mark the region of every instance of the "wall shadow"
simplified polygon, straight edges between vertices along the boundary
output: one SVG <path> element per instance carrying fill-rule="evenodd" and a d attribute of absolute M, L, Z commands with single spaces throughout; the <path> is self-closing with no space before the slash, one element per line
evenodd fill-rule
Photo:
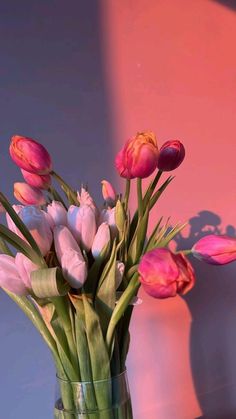
<path fill-rule="evenodd" d="M 236 360 L 235 356 L 236 338 L 235 320 L 236 316 L 236 288 L 235 263 L 223 266 L 215 266 L 204 263 L 190 257 L 195 270 L 197 279 L 195 288 L 188 294 L 184 298 L 191 312 L 192 318 L 190 341 L 190 353 L 192 373 L 195 389 L 203 414 L 202 419 L 230 419 L 236 417 Z M 176 237 L 177 249 L 190 249 L 197 240 L 209 233 L 218 234 L 225 234 L 236 237 L 235 226 L 229 225 L 223 230 L 220 226 L 221 220 L 218 215 L 210 211 L 202 211 L 197 215 L 189 220 L 190 229 L 188 236 L 184 237 L 180 234 Z"/>
<path fill-rule="evenodd" d="M 224 6 L 229 7 L 231 9 L 236 11 L 236 0 L 212 0 L 219 3 Z M 216 419 L 218 419 L 217 417 Z"/>

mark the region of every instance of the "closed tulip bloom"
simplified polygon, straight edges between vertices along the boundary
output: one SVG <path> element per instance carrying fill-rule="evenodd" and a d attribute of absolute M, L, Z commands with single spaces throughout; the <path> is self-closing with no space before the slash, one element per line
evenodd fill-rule
<path fill-rule="evenodd" d="M 166 248 L 158 248 L 146 253 L 141 259 L 138 270 L 140 276 L 139 279 L 147 293 L 155 298 L 164 298 L 173 297 L 179 294 L 186 294 L 193 286 L 195 282 L 195 278 L 193 269 L 190 263 L 184 255 L 180 253 L 176 255 Z"/>
<path fill-rule="evenodd" d="M 7 212 L 6 213 L 6 219 L 8 228 L 15 233 L 19 235 L 19 231 L 15 224 Z M 22 205 L 12 205 L 12 207 L 17 214 L 19 214 L 20 210 L 25 207 Z"/>
<path fill-rule="evenodd" d="M 82 205 L 79 207 L 71 205 L 68 210 L 67 216 L 68 226 L 70 230 L 82 248 L 88 252 L 91 249 L 96 232 L 97 229 L 94 209 L 87 205 Z"/>
<path fill-rule="evenodd" d="M 49 224 L 44 212 L 38 208 L 34 206 L 23 206 L 18 212 L 19 216 L 26 226 L 35 240 L 38 245 L 41 252 L 44 257 L 50 249 L 52 244 L 52 232 Z M 8 228 L 15 233 L 24 240 L 26 240 L 14 223 L 8 215 L 7 217 Z M 12 206 L 15 210 L 18 206 Z"/>
<path fill-rule="evenodd" d="M 50 216 L 51 220 L 51 226 L 62 225 L 67 225 L 67 212 L 65 208 L 60 201 L 52 201 L 52 203 L 48 205 L 47 206 L 47 214 Z"/>
<path fill-rule="evenodd" d="M 52 163 L 51 158 L 48 152 L 43 145 L 31 138 L 16 135 L 12 137 L 9 150 L 11 157 L 16 164 L 21 168 L 29 172 L 34 173 L 41 175 L 49 174 L 52 169 Z"/>
<path fill-rule="evenodd" d="M 99 225 L 105 222 L 106 223 L 108 224 L 110 228 L 112 240 L 113 239 L 117 236 L 118 231 L 115 219 L 115 213 L 116 209 L 114 206 L 113 208 L 103 209 L 100 214 L 99 223 Z"/>
<path fill-rule="evenodd" d="M 46 202 L 45 197 L 40 189 L 33 187 L 26 183 L 22 182 L 17 182 L 15 183 L 14 184 L 14 195 L 16 199 L 20 202 L 25 205 L 44 205 Z"/>
<path fill-rule="evenodd" d="M 29 294 L 27 287 L 23 281 L 19 273 L 18 274 L 18 269 L 15 263 L 15 261 L 14 257 L 3 254 L 1 254 L 0 257 L 0 286 L 15 294 L 20 296 Z"/>
<path fill-rule="evenodd" d="M 158 149 L 157 142 L 155 136 L 153 132 L 144 132 L 142 133 L 137 133 L 137 135 L 129 140 L 118 154 L 116 157 L 115 162 L 116 167 L 121 177 L 128 179 L 137 178 L 145 178 L 151 175 L 157 166 L 158 154 Z"/>
<path fill-rule="evenodd" d="M 158 169 L 162 171 L 171 171 L 175 169 L 181 164 L 184 159 L 185 155 L 185 149 L 182 143 L 178 140 L 171 140 L 166 142 L 165 142 L 160 149 L 160 151 L 157 164 Z"/>
<path fill-rule="evenodd" d="M 95 258 L 99 257 L 103 249 L 109 244 L 110 240 L 110 230 L 108 224 L 109 223 L 103 222 L 99 227 L 93 241 L 92 248 L 92 253 L 94 257 Z"/>
<path fill-rule="evenodd" d="M 62 256 L 61 263 L 63 274 L 65 278 L 72 287 L 77 289 L 82 287 L 84 283 L 87 278 L 87 266 L 85 261 L 81 255 L 81 254 L 72 249 L 68 249 Z"/>
<path fill-rule="evenodd" d="M 73 249 L 74 250 L 82 255 L 80 248 L 78 244 L 68 227 L 62 225 L 58 225 L 54 227 L 53 232 L 55 249 L 58 260 L 61 264 L 61 259 L 63 254 L 69 249 Z"/>
<path fill-rule="evenodd" d="M 116 193 L 112 185 L 108 181 L 104 180 L 101 182 L 102 186 L 102 194 L 104 199 L 109 206 L 113 206 L 115 205 L 116 197 Z"/>
<path fill-rule="evenodd" d="M 30 276 L 33 271 L 38 269 L 38 266 L 35 264 L 28 258 L 23 254 L 19 252 L 18 252 L 15 257 L 15 264 L 17 268 L 19 274 L 21 278 L 27 289 L 31 290 L 31 278 Z"/>
<path fill-rule="evenodd" d="M 63 274 L 65 278 L 73 288 L 80 288 L 83 284 L 87 277 L 87 266 L 80 249 L 78 244 L 74 238 L 72 234 L 66 226 L 56 226 L 53 231 L 54 235 L 54 241 L 56 253 L 59 262 L 62 268 Z"/>
<path fill-rule="evenodd" d="M 49 174 L 45 175 L 40 175 L 33 173 L 31 173 L 23 169 L 21 169 L 21 172 L 24 178 L 24 179 L 29 185 L 39 189 L 47 190 L 50 187 L 51 183 L 51 177 Z"/>
<path fill-rule="evenodd" d="M 225 235 L 207 235 L 195 243 L 192 249 L 192 254 L 197 258 L 210 264 L 216 265 L 220 265 L 227 264 L 236 260 L 236 239 Z"/>

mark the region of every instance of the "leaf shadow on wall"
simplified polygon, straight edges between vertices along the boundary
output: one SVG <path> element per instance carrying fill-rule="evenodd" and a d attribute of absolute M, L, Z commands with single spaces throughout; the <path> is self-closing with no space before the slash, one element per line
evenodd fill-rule
<path fill-rule="evenodd" d="M 193 380 L 197 395 L 203 414 L 200 419 L 232 419 L 236 417 L 236 361 L 235 357 L 236 343 L 236 262 L 223 266 L 213 266 L 189 257 L 195 270 L 197 281 L 194 289 L 184 297 L 192 316 L 192 321 L 190 337 L 190 358 Z M 224 230 L 220 227 L 221 219 L 217 214 L 204 210 L 189 220 L 190 229 L 188 237 L 183 237 L 181 233 L 176 236 L 177 249 L 190 249 L 197 240 L 208 234 L 225 234 L 236 237 L 235 227 L 229 224 Z"/>

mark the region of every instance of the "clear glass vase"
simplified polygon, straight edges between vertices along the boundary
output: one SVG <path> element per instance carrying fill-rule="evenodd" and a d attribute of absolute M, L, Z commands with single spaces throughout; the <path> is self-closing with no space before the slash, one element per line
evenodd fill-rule
<path fill-rule="evenodd" d="M 130 395 L 126 370 L 124 372 L 110 379 L 91 382 L 75 382 L 63 380 L 57 377 L 56 399 L 54 411 L 54 419 L 133 419 Z"/>

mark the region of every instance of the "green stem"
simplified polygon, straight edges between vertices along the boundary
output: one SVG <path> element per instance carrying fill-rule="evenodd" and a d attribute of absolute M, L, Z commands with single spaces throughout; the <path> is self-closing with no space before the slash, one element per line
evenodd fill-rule
<path fill-rule="evenodd" d="M 70 304 L 70 302 L 63 297 L 54 297 L 56 298 L 52 298 L 52 302 L 54 305 L 61 322 L 62 322 L 63 328 L 64 331 L 68 342 L 69 352 L 69 358 L 71 362 L 75 369 L 76 374 L 78 375 L 78 380 L 80 375 L 79 372 L 79 366 L 77 353 L 75 340 L 74 339 L 72 327 L 68 309 L 68 304 Z"/>
<path fill-rule="evenodd" d="M 112 343 L 115 330 L 117 324 L 121 318 L 133 297 L 136 295 L 137 291 L 140 286 L 140 282 L 138 278 L 138 273 L 135 273 L 124 292 L 120 298 L 113 312 L 112 316 L 110 320 L 109 325 L 107 330 L 106 339 L 107 346 L 109 353 L 111 353 Z"/>
<path fill-rule="evenodd" d="M 127 179 L 126 182 L 126 187 L 124 201 L 124 206 L 125 212 L 127 212 L 128 206 L 129 197 L 130 193 L 131 180 L 129 179 Z"/>
<path fill-rule="evenodd" d="M 61 202 L 61 203 L 67 211 L 67 209 L 68 209 L 64 201 L 61 196 L 56 189 L 51 186 L 50 187 L 48 190 L 49 192 L 52 196 L 54 200 Z"/>
<path fill-rule="evenodd" d="M 187 255 L 192 254 L 192 250 L 191 249 L 187 249 L 185 250 L 180 250 L 176 253 L 181 253 L 185 255 Z"/>
<path fill-rule="evenodd" d="M 144 198 L 144 207 L 146 206 L 152 195 L 158 183 L 163 172 L 159 170 L 156 175 L 146 192 Z"/>
<path fill-rule="evenodd" d="M 141 219 L 143 215 L 143 206 L 142 189 L 142 179 L 138 178 L 137 179 L 137 189 L 138 205 L 138 213 L 139 219 Z"/>
<path fill-rule="evenodd" d="M 62 189 L 66 194 L 68 196 L 68 200 L 70 198 L 72 198 L 74 204 L 77 205 L 78 205 L 78 201 L 76 192 L 67 184 L 61 176 L 54 171 L 52 171 L 51 174 L 54 178 L 60 185 Z"/>

